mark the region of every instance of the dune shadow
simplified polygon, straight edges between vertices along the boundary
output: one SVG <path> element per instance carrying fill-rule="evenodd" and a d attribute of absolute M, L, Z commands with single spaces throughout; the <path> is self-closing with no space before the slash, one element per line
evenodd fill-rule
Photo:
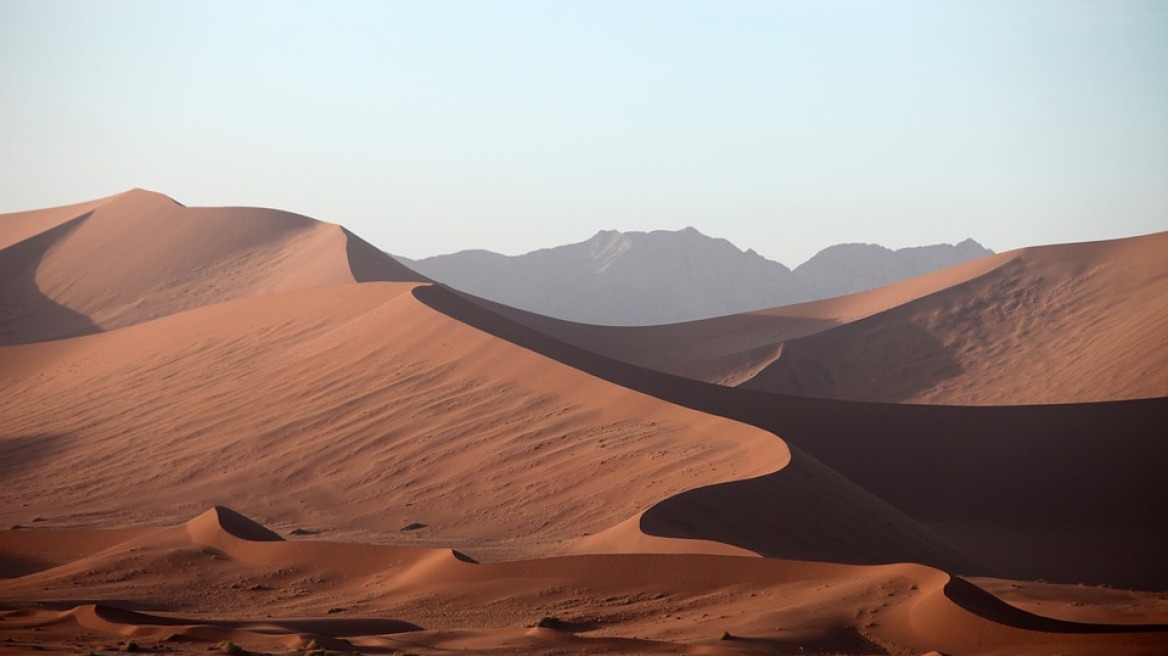
<path fill-rule="evenodd" d="M 1071 634 L 1135 633 L 1168 633 L 1168 624 L 1098 624 L 1066 621 L 1034 614 L 1012 606 L 985 590 L 959 577 L 951 576 L 943 589 L 945 596 L 951 601 L 964 609 L 981 617 L 999 624 L 1029 631 Z"/>
<path fill-rule="evenodd" d="M 791 464 L 774 473 L 756 478 L 716 484 L 685 491 L 656 504 L 642 515 L 642 531 L 661 537 L 714 540 L 769 556 L 859 564 L 911 561 L 947 568 L 972 566 L 968 559 L 920 526 L 901 526 L 905 535 L 898 535 L 885 523 L 891 520 L 911 524 L 910 520 L 794 447 Z M 605 380 L 676 404 L 734 419 L 734 404 L 745 397 L 737 390 L 643 369 L 566 344 L 491 311 L 445 287 L 436 285 L 416 288 L 413 296 L 430 307 L 476 328 Z M 880 511 L 872 516 L 853 510 L 856 502 Z M 869 529 L 881 540 L 856 539 L 857 532 Z M 817 489 L 823 494 L 809 495 L 808 491 Z M 841 513 L 849 513 L 844 522 Z"/>
<path fill-rule="evenodd" d="M 61 434 L 50 433 L 46 434 L 23 435 L 7 437 L 0 437 L 0 482 L 5 480 L 20 472 L 35 469 L 38 464 L 49 460 L 66 448 L 68 444 L 68 436 Z"/>
<path fill-rule="evenodd" d="M 1 250 L 0 251 L 0 345 L 7 345 L 46 341 L 101 332 L 101 328 L 86 315 L 59 304 L 41 290 L 36 281 L 37 269 L 49 250 L 57 243 L 89 218 L 91 211 Z"/>
<path fill-rule="evenodd" d="M 0 560 L 0 580 L 9 579 L 14 579 L 57 567 L 57 563 L 20 554 L 5 554 Z"/>
<path fill-rule="evenodd" d="M 889 322 L 882 314 L 785 342 L 780 357 L 742 384 L 744 388 L 768 392 L 833 399 L 859 399 L 895 403 L 910 399 L 946 380 L 960 376 L 965 370 L 954 354 L 936 335 L 910 320 Z"/>
<path fill-rule="evenodd" d="M 349 231 L 342 227 L 346 240 L 346 255 L 351 274 L 356 282 L 431 282 L 428 278 L 414 271 Z"/>
<path fill-rule="evenodd" d="M 809 462 L 817 462 L 928 527 L 957 522 L 973 527 L 1015 530 L 1063 524 L 1098 533 L 1112 527 L 1140 530 L 1168 527 L 1168 496 L 1161 493 L 1164 465 L 1168 458 L 1168 398 L 1096 403 L 1031 406 L 945 406 L 858 402 L 795 396 L 713 385 L 639 368 L 566 344 L 481 306 L 457 292 L 437 285 L 415 288 L 414 295 L 422 303 L 461 322 L 610 382 L 683 406 L 748 423 L 778 435 Z M 992 563 L 1008 544 L 996 546 L 992 554 L 978 540 L 945 534 L 950 543 L 973 558 L 975 565 L 952 569 L 958 574 L 1048 579 L 1052 582 L 1106 584 L 1151 590 L 1168 587 L 1168 574 L 1153 553 L 1168 551 L 1168 540 L 1156 538 L 1141 561 L 1121 562 L 1109 553 L 1096 553 L 1091 544 L 1069 541 L 1060 545 L 1060 553 L 1074 555 L 1073 566 L 1052 568 L 1044 553 L 1028 554 L 1020 544 L 1009 571 Z M 710 491 L 685 492 L 672 504 L 714 503 Z M 753 551 L 770 553 L 756 536 L 735 538 Z M 668 511 L 682 517 L 684 508 L 666 505 L 651 514 L 651 524 Z M 735 482 L 746 492 L 762 483 Z"/>
<path fill-rule="evenodd" d="M 687 490 L 657 503 L 642 514 L 640 528 L 646 534 L 665 538 L 710 540 L 746 549 L 767 557 L 858 565 L 875 565 L 900 562 L 918 562 L 949 571 L 975 568 L 979 566 L 950 545 L 873 498 L 869 498 L 836 473 L 795 450 L 790 465 L 774 473 L 750 479 L 721 483 Z M 867 503 L 857 509 L 856 502 Z"/>

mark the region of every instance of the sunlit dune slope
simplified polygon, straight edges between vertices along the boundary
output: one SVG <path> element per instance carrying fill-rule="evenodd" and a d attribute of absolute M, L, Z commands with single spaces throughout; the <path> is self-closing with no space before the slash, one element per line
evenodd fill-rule
<path fill-rule="evenodd" d="M 720 386 L 677 377 L 594 356 L 518 323 L 490 323 L 494 306 L 460 294 L 467 306 L 479 307 L 479 313 L 450 305 L 447 310 L 463 321 L 497 332 L 504 338 L 598 376 L 684 406 L 750 423 L 781 435 L 795 453 L 806 453 L 929 527 L 979 562 L 978 568 L 956 570 L 1025 578 L 1046 578 L 1068 583 L 1087 582 L 1158 589 L 1168 584 L 1168 575 L 1157 564 L 1168 542 L 1168 498 L 1158 493 L 1168 452 L 1168 398 L 1101 403 L 1019 406 L 960 406 L 885 404 L 811 398 Z M 717 516 L 749 526 L 750 514 L 706 508 Z M 671 506 L 667 501 L 650 516 Z"/>
<path fill-rule="evenodd" d="M 24 572 L 3 582 L 6 601 L 22 605 L 58 599 L 31 610 L 0 614 L 0 628 L 11 637 L 9 647 L 35 642 L 100 640 L 100 635 L 133 639 L 140 648 L 164 644 L 168 651 L 198 652 L 227 639 L 251 649 L 309 649 L 380 652 L 401 649 L 431 653 L 453 650 L 506 653 L 692 653 L 697 654 L 788 653 L 1153 654 L 1164 647 L 1168 634 L 1162 613 L 1142 615 L 1143 623 L 1113 624 L 1073 622 L 1009 606 L 965 580 L 919 565 L 858 566 L 725 556 L 626 554 L 564 557 L 501 563 L 479 563 L 448 549 L 277 540 L 268 529 L 224 507 L 215 507 L 180 525 L 124 531 L 0 531 L 0 550 L 5 562 L 24 562 Z M 46 557 L 40 550 L 50 533 L 55 551 Z M 70 601 L 80 586 L 88 593 L 85 601 Z M 543 616 L 543 627 L 530 626 Z"/>
<path fill-rule="evenodd" d="M 695 537 L 763 553 L 859 562 L 919 561 L 947 565 L 965 561 L 923 527 L 799 453 L 793 461 L 785 443 L 768 432 L 682 407 L 609 383 L 459 321 L 440 310 L 461 299 L 439 288 L 411 283 L 367 283 L 309 289 L 230 301 L 103 333 L 52 342 L 1 347 L 0 425 L 2 522 L 25 523 L 40 515 L 51 526 L 131 525 L 173 519 L 216 502 L 245 498 L 248 511 L 285 530 L 302 528 L 369 540 L 434 543 L 492 553 L 555 553 L 685 493 L 698 495 L 695 515 L 682 497 L 652 516 L 657 537 Z M 733 512 L 708 514 L 710 499 L 699 489 L 742 480 L 749 494 L 721 499 Z M 754 514 L 764 530 L 730 521 L 736 514 Z"/>
<path fill-rule="evenodd" d="M 960 404 L 1029 404 L 1103 401 L 1168 396 L 1168 232 L 1130 239 L 1029 248 L 997 256 L 1006 261 L 981 276 L 858 321 L 785 343 L 780 357 L 743 384 L 747 388 L 803 395 L 873 401 Z"/>
<path fill-rule="evenodd" d="M 475 300 L 514 320 L 555 338 L 605 356 L 654 370 L 712 383 L 733 386 L 748 380 L 779 357 L 784 343 L 873 315 L 979 276 L 1001 264 L 1002 256 L 992 256 L 958 265 L 886 287 L 842 297 L 702 320 L 656 326 L 623 327 L 582 324 L 538 315 L 480 299 Z"/>
<path fill-rule="evenodd" d="M 71 206 L 0 216 L 0 344 L 22 343 L 85 334 L 125 326 L 212 303 L 272 292 L 365 280 L 408 281 L 426 280 L 340 227 L 282 211 L 253 208 L 187 208 L 162 195 L 142 190 L 134 190 L 109 198 Z"/>
<path fill-rule="evenodd" d="M 515 320 L 581 348 L 646 368 L 708 382 L 795 395 L 870 401 L 948 404 L 1027 404 L 1087 402 L 1168 396 L 1168 232 L 1127 239 L 1029 248 L 979 259 L 879 289 L 833 299 L 680 324 L 626 328 L 575 324 L 478 301 Z"/>

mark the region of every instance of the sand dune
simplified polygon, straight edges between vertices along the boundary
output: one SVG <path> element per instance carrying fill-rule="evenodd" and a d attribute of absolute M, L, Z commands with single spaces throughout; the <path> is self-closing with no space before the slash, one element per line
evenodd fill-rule
<path fill-rule="evenodd" d="M 161 194 L 136 189 L 110 198 L 74 206 L 0 216 L 0 304 L 0 344 L 36 341 L 85 334 L 126 326 L 208 304 L 279 291 L 366 280 L 417 281 L 426 280 L 339 227 L 289 213 L 257 208 L 186 208 Z"/>
<path fill-rule="evenodd" d="M 961 264 L 882 288 L 836 298 L 702 320 L 657 326 L 625 327 L 590 325 L 541 316 L 481 299 L 475 301 L 511 319 L 568 343 L 604 356 L 654 370 L 712 383 L 735 386 L 749 380 L 780 356 L 784 343 L 859 320 L 955 286 L 986 273 L 1005 262 L 1005 256 L 996 255 Z"/>
<path fill-rule="evenodd" d="M 786 394 L 855 400 L 967 405 L 1073 403 L 1168 396 L 1168 340 L 1163 330 L 1168 314 L 1168 232 L 1128 239 L 1030 248 L 990 256 L 882 288 L 839 298 L 707 320 L 661 326 L 622 328 L 576 324 L 492 305 L 501 314 L 581 348 L 643 367 L 708 382 Z"/>
<path fill-rule="evenodd" d="M 966 283 L 850 324 L 785 343 L 782 356 L 743 385 L 749 388 L 824 397 L 879 401 L 961 404 L 1020 404 L 1086 402 L 1168 396 L 1168 352 L 1165 328 L 1168 318 L 1168 232 L 1123 240 L 1032 248 L 1005 254 L 1010 258 L 1000 266 Z"/>
<path fill-rule="evenodd" d="M 1086 256 L 985 259 L 884 290 L 757 314 L 621 333 L 538 318 L 431 284 L 339 227 L 272 210 L 184 208 L 159 195 L 136 191 L 87 204 L 0 217 L 0 332 L 0 523 L 21 527 L 0 532 L 0 629 L 15 650 L 113 649 L 118 638 L 191 654 L 226 640 L 263 650 L 396 651 L 730 653 L 756 652 L 935 653 L 1158 653 L 1165 647 L 1164 608 L 1155 595 L 1000 581 L 1005 577 L 1101 582 L 1153 589 L 1168 585 L 1158 562 L 1168 542 L 1168 501 L 1158 494 L 1168 399 L 1049 406 L 963 407 L 867 403 L 806 397 L 703 382 L 675 372 L 731 384 L 772 374 L 797 344 L 826 340 L 945 299 L 973 297 L 1008 273 L 1037 290 Z M 1096 249 L 1080 290 L 1130 284 L 1133 299 L 1160 279 L 1145 250 L 1131 244 Z M 1145 256 L 1144 278 L 1109 265 L 1130 249 Z M 1159 305 L 1151 301 L 1130 334 L 1143 340 Z M 1127 306 L 1117 300 L 1101 326 L 1111 336 Z M 998 597 L 953 574 L 980 574 Z M 1080 610 L 1083 602 L 1113 605 L 1114 612 Z"/>
<path fill-rule="evenodd" d="M 1004 604 L 971 583 L 919 565 L 852 566 L 725 556 L 675 555 L 605 555 L 480 564 L 447 550 L 309 541 L 247 540 L 268 530 L 225 508 L 215 508 L 182 525 L 166 528 L 143 528 L 131 539 L 94 553 L 84 542 L 109 542 L 104 531 L 62 532 L 59 543 L 73 546 L 76 552 L 25 576 L 3 582 L 6 603 L 41 602 L 41 609 L 0 611 L 0 629 L 20 646 L 56 641 L 113 647 L 116 640 L 132 640 L 141 647 L 196 653 L 225 639 L 254 650 L 321 648 L 378 653 L 405 650 L 427 653 L 459 649 L 499 653 L 629 652 L 722 654 L 795 651 L 865 653 L 1071 653 L 1154 654 L 1166 644 L 1168 625 L 1152 623 L 1121 625 L 1082 623 L 1041 616 Z M 0 531 L 0 554 L 19 558 L 34 549 L 36 531 Z M 89 597 L 82 603 L 73 596 L 80 582 Z M 135 599 L 136 608 L 124 608 L 118 599 Z"/>
<path fill-rule="evenodd" d="M 806 453 L 930 528 L 979 562 L 976 568 L 957 571 L 1023 578 L 1046 578 L 1067 583 L 1086 582 L 1159 589 L 1168 586 L 1158 555 L 1168 548 L 1168 499 L 1157 493 L 1168 446 L 1162 438 L 1168 429 L 1168 398 L 1108 403 L 986 407 L 880 404 L 808 398 L 732 388 L 683 379 L 596 356 L 516 322 L 500 323 L 490 304 L 459 294 L 464 303 L 434 304 L 458 319 L 596 376 L 687 407 L 749 423 L 783 436 L 793 454 Z M 739 526 L 748 526 L 749 515 L 739 517 Z M 729 519 L 723 510 L 712 514 Z"/>
<path fill-rule="evenodd" d="M 302 528 L 370 540 L 450 545 L 480 555 L 556 553 L 690 490 L 699 490 L 651 513 L 658 537 L 710 539 L 764 554 L 866 563 L 911 560 L 951 567 L 967 560 L 908 517 L 841 478 L 832 477 L 804 453 L 795 456 L 771 433 L 629 391 L 446 315 L 462 298 L 438 288 L 407 283 L 371 283 L 294 291 L 221 303 L 115 331 L 48 343 L 0 347 L 3 360 L 0 445 L 10 466 L 0 472 L 11 485 L 0 492 L 0 521 L 23 524 L 40 515 L 48 526 L 81 527 L 115 521 L 122 525 L 166 521 L 227 499 L 247 498 L 249 512 L 285 529 Z M 734 516 L 769 515 L 765 530 L 733 520 Z M 723 483 L 745 486 L 746 492 L 721 499 Z M 711 493 L 732 510 L 707 514 Z"/>

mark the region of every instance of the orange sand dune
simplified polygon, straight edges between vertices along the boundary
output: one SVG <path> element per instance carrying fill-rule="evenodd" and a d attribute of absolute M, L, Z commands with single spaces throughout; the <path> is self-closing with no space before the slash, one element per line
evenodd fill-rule
<path fill-rule="evenodd" d="M 302 290 L 220 303 L 118 330 L 54 342 L 0 347 L 1 474 L 9 485 L 0 490 L 0 522 L 70 527 L 167 521 L 228 498 L 247 499 L 248 511 L 287 531 L 300 528 L 370 540 L 454 546 L 485 557 L 560 552 L 683 493 L 705 487 L 650 514 L 657 536 L 703 538 L 770 555 L 866 563 L 911 560 L 953 567 L 968 560 L 912 520 L 759 429 L 677 406 L 606 382 L 462 323 L 430 306 L 459 298 L 438 288 L 407 283 L 369 283 Z M 718 485 L 731 482 L 750 491 L 714 502 L 733 506 L 733 512 L 706 513 Z M 763 529 L 733 520 L 741 514 L 769 515 Z"/>
<path fill-rule="evenodd" d="M 131 640 L 140 648 L 196 654 L 224 640 L 262 651 L 317 648 L 339 651 L 439 653 L 459 648 L 484 653 L 687 653 L 700 654 L 777 653 L 901 653 L 1154 654 L 1168 646 L 1168 615 L 1148 615 L 1154 622 L 1124 625 L 1073 622 L 1047 617 L 1007 605 L 971 583 L 919 565 L 855 566 L 724 556 L 678 555 L 605 555 L 480 564 L 447 550 L 305 541 L 251 540 L 272 535 L 265 528 L 221 506 L 177 527 L 141 530 L 131 539 L 95 552 L 83 542 L 110 543 L 103 531 L 62 532 L 60 542 L 76 549 L 70 560 L 0 582 L 0 594 L 9 610 L 0 613 L 0 630 L 10 637 L 9 647 L 116 647 L 113 642 Z M 34 534 L 54 531 L 0 531 L 0 555 L 21 556 L 34 549 Z"/>
<path fill-rule="evenodd" d="M 992 256 L 958 265 L 886 287 L 842 297 L 702 320 L 657 326 L 618 327 L 583 324 L 543 316 L 480 299 L 475 301 L 513 320 L 565 342 L 604 356 L 654 370 L 712 383 L 734 386 L 749 380 L 779 357 L 786 342 L 858 320 L 954 286 L 984 274 L 1007 261 L 1004 256 Z"/>
<path fill-rule="evenodd" d="M 224 300 L 286 290 L 365 280 L 422 281 L 426 280 L 338 226 L 284 212 L 252 208 L 186 208 L 160 194 L 135 189 L 113 197 L 79 205 L 0 216 L 0 344 L 22 343 L 90 333 L 129 325 Z"/>
<path fill-rule="evenodd" d="M 1027 404 L 1101 401 L 1168 396 L 1168 236 L 1167 232 L 1132 239 L 1031 248 L 1004 254 L 1010 258 L 1000 266 L 965 283 L 853 323 L 785 343 L 781 357 L 743 384 L 748 388 L 821 397 L 892 402 L 963 404 Z"/>
<path fill-rule="evenodd" d="M 1117 583 L 1146 589 L 1168 586 L 1159 562 L 1168 540 L 1168 500 L 1159 495 L 1168 399 L 1050 406 L 962 407 L 858 403 L 715 385 L 652 370 L 590 351 L 556 325 L 428 283 L 338 227 L 271 210 L 190 210 L 152 193 L 132 192 L 82 206 L 19 215 L 0 229 L 0 331 L 0 523 L 25 527 L 0 533 L 0 629 L 15 650 L 103 649 L 115 635 L 190 654 L 225 639 L 263 650 L 560 652 L 731 653 L 1160 653 L 1165 647 L 1164 619 L 1154 599 L 1018 583 L 997 598 L 952 573 Z M 690 325 L 653 357 L 682 358 L 687 339 L 708 340 L 698 368 L 731 382 L 781 364 L 790 347 L 982 284 L 1016 262 L 991 258 L 876 293 L 776 311 L 760 322 L 733 317 L 723 342 L 713 322 Z M 1082 600 L 1115 605 L 1115 612 L 1075 613 Z M 238 506 L 263 526 L 218 504 Z"/>
<path fill-rule="evenodd" d="M 479 301 L 508 317 L 558 339 L 605 356 L 655 370 L 713 383 L 796 395 L 856 400 L 945 404 L 1029 404 L 1103 401 L 1168 396 L 1168 245 L 1168 232 L 1112 241 L 1029 248 L 975 260 L 883 288 L 839 298 L 681 324 L 625 328 L 574 324 Z"/>
<path fill-rule="evenodd" d="M 515 322 L 505 323 L 478 299 L 458 294 L 461 304 L 447 301 L 433 304 L 462 321 L 594 375 L 677 404 L 755 425 L 782 436 L 792 452 L 807 454 L 922 523 L 977 560 L 977 566 L 956 571 L 1018 578 L 1046 578 L 1068 583 L 1087 582 L 1155 589 L 1168 588 L 1168 574 L 1158 563 L 1168 543 L 1168 497 L 1158 493 L 1168 455 L 1168 398 L 1107 403 L 986 407 L 879 404 L 800 397 L 713 385 L 650 371 L 583 351 Z M 737 546 L 749 545 L 750 512 L 735 513 L 737 496 L 750 497 L 766 478 L 688 492 L 660 504 L 649 515 L 663 516 L 678 503 L 697 504 L 696 516 L 712 515 L 746 533 L 730 541 Z M 733 529 L 712 533 L 690 526 L 690 536 L 728 538 Z M 436 295 L 426 287 L 419 296 Z"/>

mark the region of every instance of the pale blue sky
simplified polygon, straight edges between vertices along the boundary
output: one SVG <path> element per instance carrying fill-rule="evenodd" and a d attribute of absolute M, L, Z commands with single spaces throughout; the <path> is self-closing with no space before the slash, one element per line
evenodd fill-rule
<path fill-rule="evenodd" d="M 586 239 L 599 229 L 641 230 L 693 226 L 794 267 L 830 243 L 865 240 L 895 247 L 975 238 L 994 249 L 1132 235 L 1168 229 L 1168 2 L 980 0 L 965 2 L 213 2 L 0 0 L 0 212 L 71 203 L 141 187 L 164 192 L 189 205 L 253 205 L 282 208 L 345 225 L 386 250 L 416 257 L 476 247 L 511 253 Z"/>

